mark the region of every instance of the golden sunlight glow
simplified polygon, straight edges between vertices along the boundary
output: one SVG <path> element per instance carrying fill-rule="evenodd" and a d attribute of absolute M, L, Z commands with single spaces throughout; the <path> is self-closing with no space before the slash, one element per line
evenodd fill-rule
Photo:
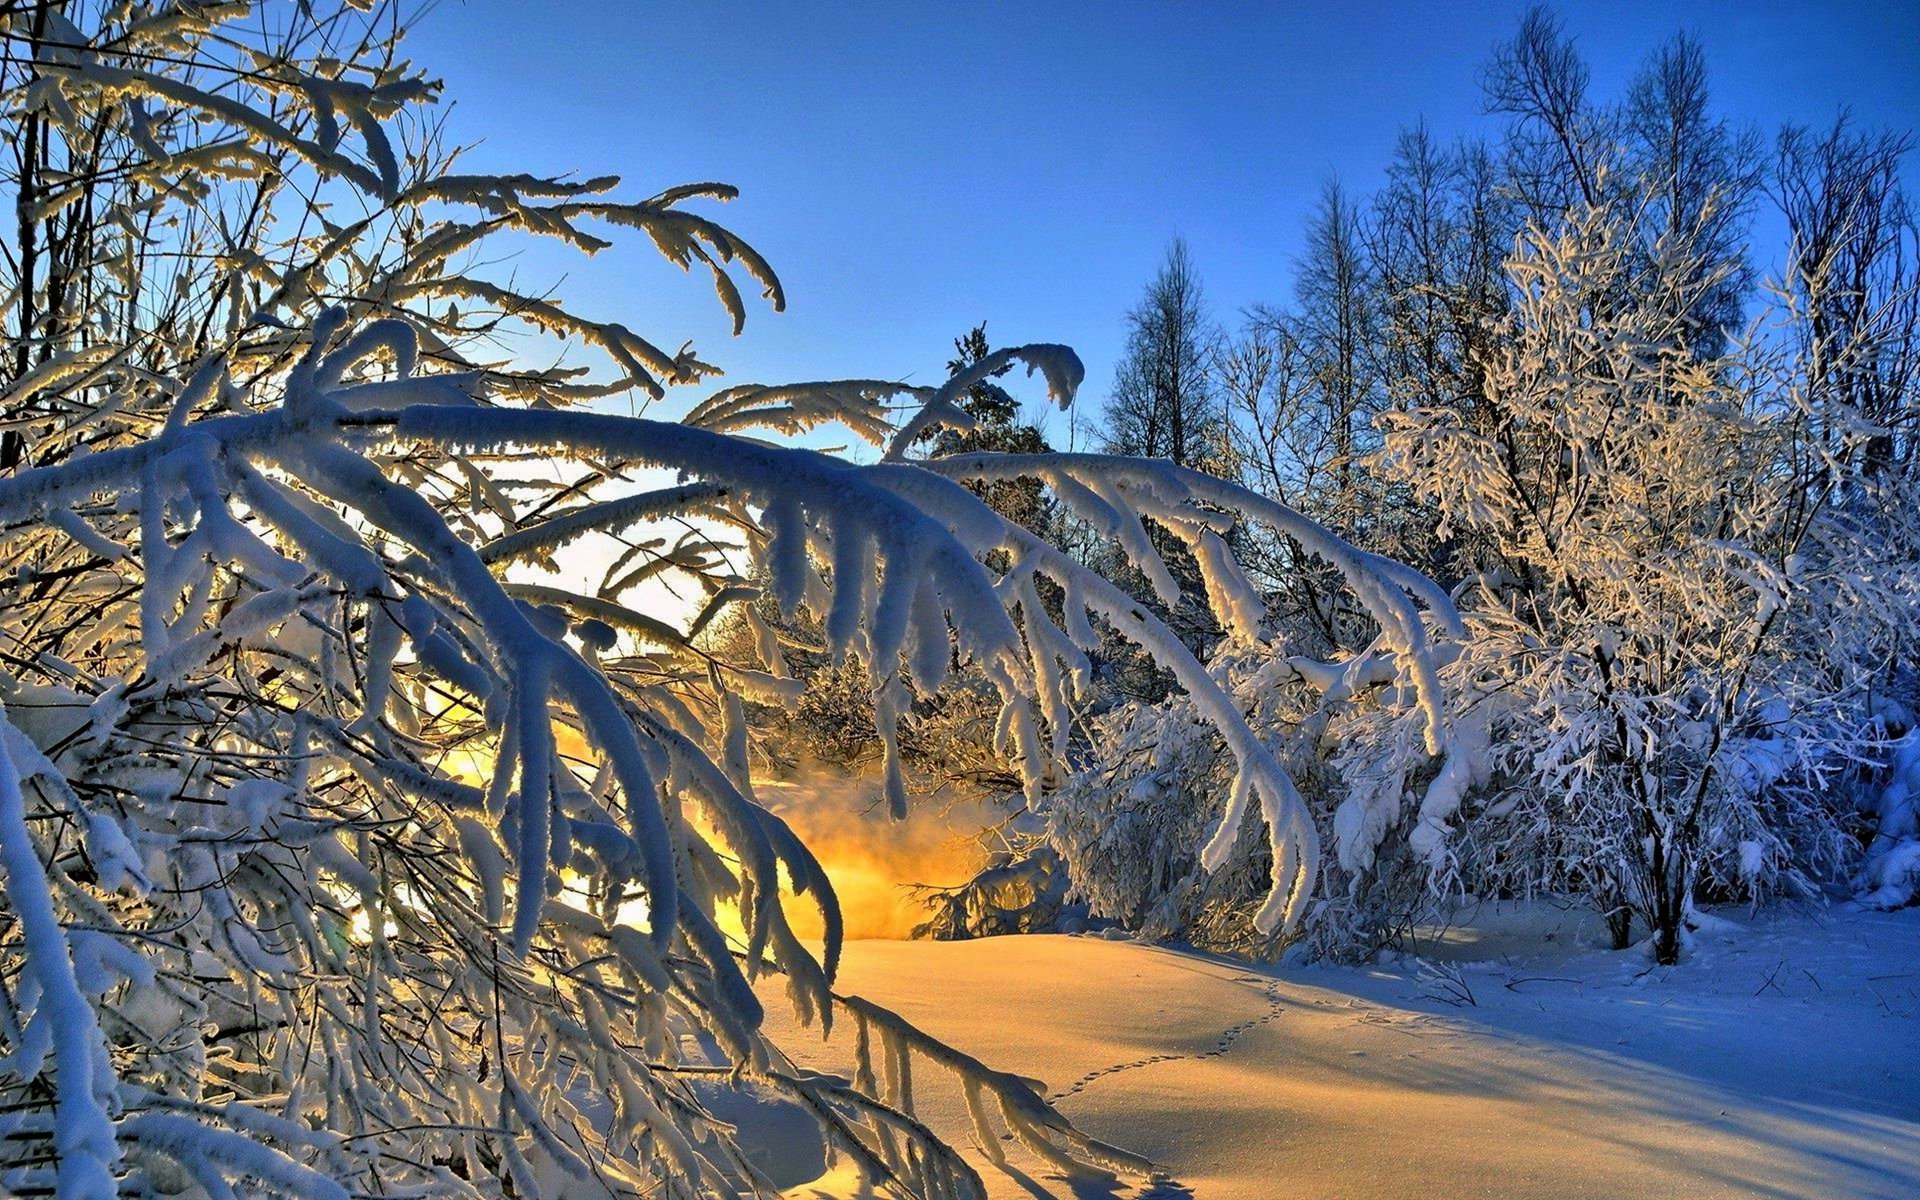
<path fill-rule="evenodd" d="M 983 867 L 986 855 L 971 835 L 987 823 L 976 802 L 960 801 L 946 807 L 930 802 L 915 806 L 904 821 L 893 821 L 887 814 L 878 784 L 866 778 L 815 774 L 796 782 L 756 781 L 756 795 L 765 806 L 783 817 L 824 866 L 842 906 L 848 938 L 905 939 L 928 914 L 908 889 L 912 884 L 956 885 Z M 821 933 L 818 915 L 809 899 L 786 905 L 790 921 L 803 938 L 817 939 Z"/>

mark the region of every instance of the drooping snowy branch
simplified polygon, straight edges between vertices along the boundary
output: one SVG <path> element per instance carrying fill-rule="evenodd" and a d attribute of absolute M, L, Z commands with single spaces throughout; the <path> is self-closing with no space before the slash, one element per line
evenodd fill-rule
<path fill-rule="evenodd" d="M 696 209 L 734 190 L 705 182 L 622 201 L 619 180 L 471 175 L 412 124 L 438 87 L 399 61 L 392 21 L 295 5 L 282 24 L 253 22 L 244 5 L 106 9 L 84 30 L 52 8 L 8 15 L 7 121 L 52 156 L 15 184 L 34 252 L 1 264 L 19 301 L 0 375 L 0 552 L 13 570 L 1 592 L 0 866 L 20 929 L 0 1001 L 1 1187 L 83 1196 L 194 1186 L 210 1195 L 705 1196 L 769 1190 L 708 1103 L 710 1086 L 769 1089 L 804 1107 L 877 1189 L 977 1197 L 980 1179 L 914 1115 L 910 1060 L 932 1061 L 958 1076 L 991 1154 L 988 1114 L 1054 1166 L 1143 1171 L 1142 1161 L 1081 1136 L 1030 1089 L 833 987 L 843 923 L 826 871 L 789 827 L 755 801 L 743 697 L 797 695 L 771 628 L 756 629 L 763 672 L 711 659 L 701 635 L 760 590 L 817 621 L 832 656 L 867 665 L 895 810 L 908 804 L 898 727 L 914 698 L 943 688 L 957 664 L 985 679 L 1000 703 L 996 746 L 1036 796 L 1068 755 L 1073 700 L 1104 625 L 1163 663 L 1237 757 L 1241 778 L 1207 856 L 1217 862 L 1256 799 L 1271 831 L 1275 875 L 1262 927 L 1291 927 L 1309 896 L 1319 848 L 1294 783 L 1229 694 L 1150 610 L 986 505 L 954 479 L 1032 477 L 1121 540 L 1163 593 L 1177 589 L 1147 523 L 1191 546 L 1222 621 L 1250 636 L 1263 618 L 1225 539 L 1236 510 L 1285 528 L 1343 571 L 1420 696 L 1431 686 L 1429 622 L 1452 618 L 1425 581 L 1219 483 L 1142 463 L 1086 457 L 909 461 L 923 434 L 967 422 L 962 396 L 1019 361 L 1064 405 L 1083 375 L 1071 350 L 1041 343 L 987 355 L 935 389 L 868 380 L 721 389 L 677 422 L 591 412 L 585 402 L 631 392 L 654 398 L 715 373 L 700 356 L 473 267 L 496 234 L 529 234 L 595 252 L 609 229 L 643 232 L 673 265 L 707 273 L 737 328 L 744 275 L 777 310 L 779 280 L 749 245 Z M 794 1072 L 764 1035 L 757 979 L 772 970 L 804 1019 L 852 1021 L 883 1059 L 849 1084 Z M 592 537 L 626 541 L 592 594 L 546 571 Z M 771 440 L 839 423 L 883 452 L 865 464 Z M 694 589 L 690 614 L 659 610 L 645 598 L 662 581 Z M 796 935 L 789 904 L 812 910 L 826 934 L 816 950 Z M 646 467 L 678 475 L 665 486 L 631 482 Z"/>

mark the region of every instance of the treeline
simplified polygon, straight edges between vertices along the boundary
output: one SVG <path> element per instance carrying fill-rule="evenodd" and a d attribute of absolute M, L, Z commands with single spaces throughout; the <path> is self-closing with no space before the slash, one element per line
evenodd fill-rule
<path fill-rule="evenodd" d="M 1505 268 L 1524 230 L 1557 230 L 1574 211 L 1605 210 L 1617 220 L 1638 268 L 1684 263 L 1690 278 L 1667 279 L 1687 349 L 1706 362 L 1756 331 L 1749 324 L 1784 302 L 1795 311 L 1836 400 L 1884 430 L 1858 451 L 1871 471 L 1906 467 L 1912 448 L 1907 412 L 1915 353 L 1916 218 L 1903 182 L 1912 133 L 1861 129 L 1847 114 L 1765 133 L 1716 112 L 1701 44 L 1684 32 L 1651 53 L 1618 99 L 1596 97 L 1574 43 L 1551 11 L 1534 9 L 1485 65 L 1478 84 L 1498 132 L 1445 143 L 1422 123 L 1403 130 L 1379 190 L 1360 196 L 1329 179 L 1309 220 L 1288 296 L 1229 318 L 1211 309 L 1191 250 L 1177 238 L 1128 319 L 1128 344 L 1095 436 L 1109 452 L 1157 456 L 1239 480 L 1328 523 L 1348 537 L 1455 581 L 1473 565 L 1454 540 L 1437 537 L 1433 511 L 1372 466 L 1383 447 L 1383 415 L 1415 409 L 1448 409 L 1476 429 L 1497 423 L 1486 369 L 1512 337 L 1516 284 Z M 1788 241 L 1756 249 L 1750 239 L 1764 211 Z M 1265 563 L 1276 592 L 1296 576 L 1291 560 Z"/>

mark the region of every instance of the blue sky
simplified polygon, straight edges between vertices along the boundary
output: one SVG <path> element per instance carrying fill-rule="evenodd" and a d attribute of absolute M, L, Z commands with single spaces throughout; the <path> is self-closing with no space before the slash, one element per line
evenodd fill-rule
<path fill-rule="evenodd" d="M 735 383 L 864 376 L 938 382 L 953 337 L 985 318 L 993 342 L 1059 341 L 1074 345 L 1089 366 L 1084 401 L 1104 399 L 1122 343 L 1122 318 L 1176 233 L 1187 237 L 1219 315 L 1289 297 L 1303 223 L 1328 174 L 1363 192 L 1376 186 L 1400 128 L 1423 117 L 1441 138 L 1491 130 L 1475 80 L 1491 46 L 1511 33 L 1524 3 L 1223 5 L 1046 3 L 630 4 L 608 1 L 440 0 L 408 43 L 413 57 L 447 80 L 454 140 L 480 142 L 472 167 L 626 176 L 634 196 L 684 181 L 716 179 L 739 185 L 743 197 L 718 215 L 771 259 L 788 290 L 788 312 L 751 311 L 745 335 L 734 340 L 707 284 L 662 263 L 642 239 L 585 261 L 563 251 L 531 250 L 504 268 L 547 282 L 582 310 L 620 319 L 665 346 L 689 339 Z M 1845 103 L 1865 126 L 1920 128 L 1920 3 L 1749 3 L 1563 5 L 1560 9 L 1604 96 L 1613 96 L 1652 47 L 1682 27 L 1704 41 L 1721 110 L 1770 131 L 1786 120 L 1825 122 Z"/>

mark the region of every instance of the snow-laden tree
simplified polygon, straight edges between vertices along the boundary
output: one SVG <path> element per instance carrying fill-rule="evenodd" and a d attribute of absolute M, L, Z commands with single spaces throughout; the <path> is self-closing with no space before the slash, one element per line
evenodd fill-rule
<path fill-rule="evenodd" d="M 965 426 L 968 389 L 1020 363 L 1065 404 L 1082 374 L 1065 347 L 1032 344 L 989 353 L 934 389 L 865 380 L 713 390 L 676 421 L 595 411 L 602 397 L 660 397 L 715 373 L 704 360 L 475 269 L 498 237 L 544 236 L 592 253 L 613 229 L 643 233 L 671 263 L 707 274 L 738 327 L 744 275 L 776 309 L 780 285 L 753 249 L 690 205 L 734 195 L 710 183 L 624 200 L 618 180 L 465 174 L 427 114 L 438 85 L 398 58 L 399 23 L 386 8 L 186 3 L 10 5 L 4 17 L 5 191 L 20 219 L 0 273 L 8 308 L 0 495 L 0 875 L 0 1191 L 61 1196 L 701 1196 L 769 1190 L 709 1104 L 719 1090 L 773 1092 L 812 1115 L 831 1153 L 894 1194 L 979 1196 L 977 1175 L 911 1112 L 915 1064 L 958 1077 L 984 1154 L 998 1157 L 1001 1127 L 1059 1168 L 1145 1171 L 1146 1163 L 1079 1134 L 1023 1078 L 991 1069 L 833 986 L 839 926 L 830 880 L 786 825 L 754 802 L 742 697 L 795 694 L 792 678 L 708 661 L 695 639 L 761 575 L 784 611 L 810 610 L 835 657 L 867 663 L 894 803 L 905 801 L 894 731 L 911 694 L 939 688 L 958 657 L 990 682 L 1001 705 L 996 738 L 1033 791 L 1065 745 L 1068 703 L 1103 627 L 1158 657 L 1232 756 L 1231 784 L 1204 856 L 1224 861 L 1256 806 L 1268 831 L 1270 891 L 1255 920 L 1270 933 L 1297 923 L 1315 882 L 1319 842 L 1291 778 L 1218 681 L 1142 605 L 986 505 L 963 484 L 1028 477 L 1117 542 L 1170 606 L 1174 584 L 1147 524 L 1189 547 L 1222 620 L 1250 633 L 1261 609 L 1224 547 L 1237 512 L 1278 527 L 1333 564 L 1382 626 L 1382 658 L 1418 701 L 1428 750 L 1450 747 L 1426 618 L 1452 609 L 1430 583 L 1230 484 L 1151 460 L 976 453 L 917 463 L 906 452 L 934 429 Z M 855 1031 L 858 1069 L 849 1080 L 798 1070 L 764 1035 L 756 977 L 778 973 L 800 1016 Z M 580 539 L 621 549 L 589 595 L 543 570 Z M 859 459 L 820 454 L 784 439 L 834 422 L 875 445 Z M 690 618 L 658 605 L 648 583 L 669 577 L 705 597 Z M 825 944 L 803 946 L 787 919 L 795 903 L 820 909 Z"/>
<path fill-rule="evenodd" d="M 1457 590 L 1470 633 L 1446 670 L 1459 727 L 1488 730 L 1499 789 L 1478 797 L 1462 836 L 1449 835 L 1452 812 L 1422 812 L 1408 839 L 1440 879 L 1470 875 L 1477 890 L 1575 889 L 1599 899 L 1624 945 L 1630 916 L 1642 918 L 1661 963 L 1678 956 L 1698 895 L 1756 896 L 1771 888 L 1810 891 L 1850 858 L 1842 782 L 1883 753 L 1874 702 L 1907 635 L 1916 577 L 1893 490 L 1861 491 L 1854 450 L 1883 431 L 1850 407 L 1798 346 L 1801 315 L 1790 297 L 1725 353 L 1701 349 L 1702 329 L 1687 317 L 1719 280 L 1686 240 L 1643 246 L 1632 210 L 1608 205 L 1578 209 L 1553 230 L 1526 233 L 1509 265 L 1516 296 L 1508 338 L 1488 366 L 1486 419 L 1476 428 L 1447 408 L 1418 408 L 1388 415 L 1378 468 L 1434 506 L 1468 545 L 1477 569 Z M 1341 835 L 1339 857 L 1363 860 L 1402 812 L 1396 787 L 1374 791 Z"/>

